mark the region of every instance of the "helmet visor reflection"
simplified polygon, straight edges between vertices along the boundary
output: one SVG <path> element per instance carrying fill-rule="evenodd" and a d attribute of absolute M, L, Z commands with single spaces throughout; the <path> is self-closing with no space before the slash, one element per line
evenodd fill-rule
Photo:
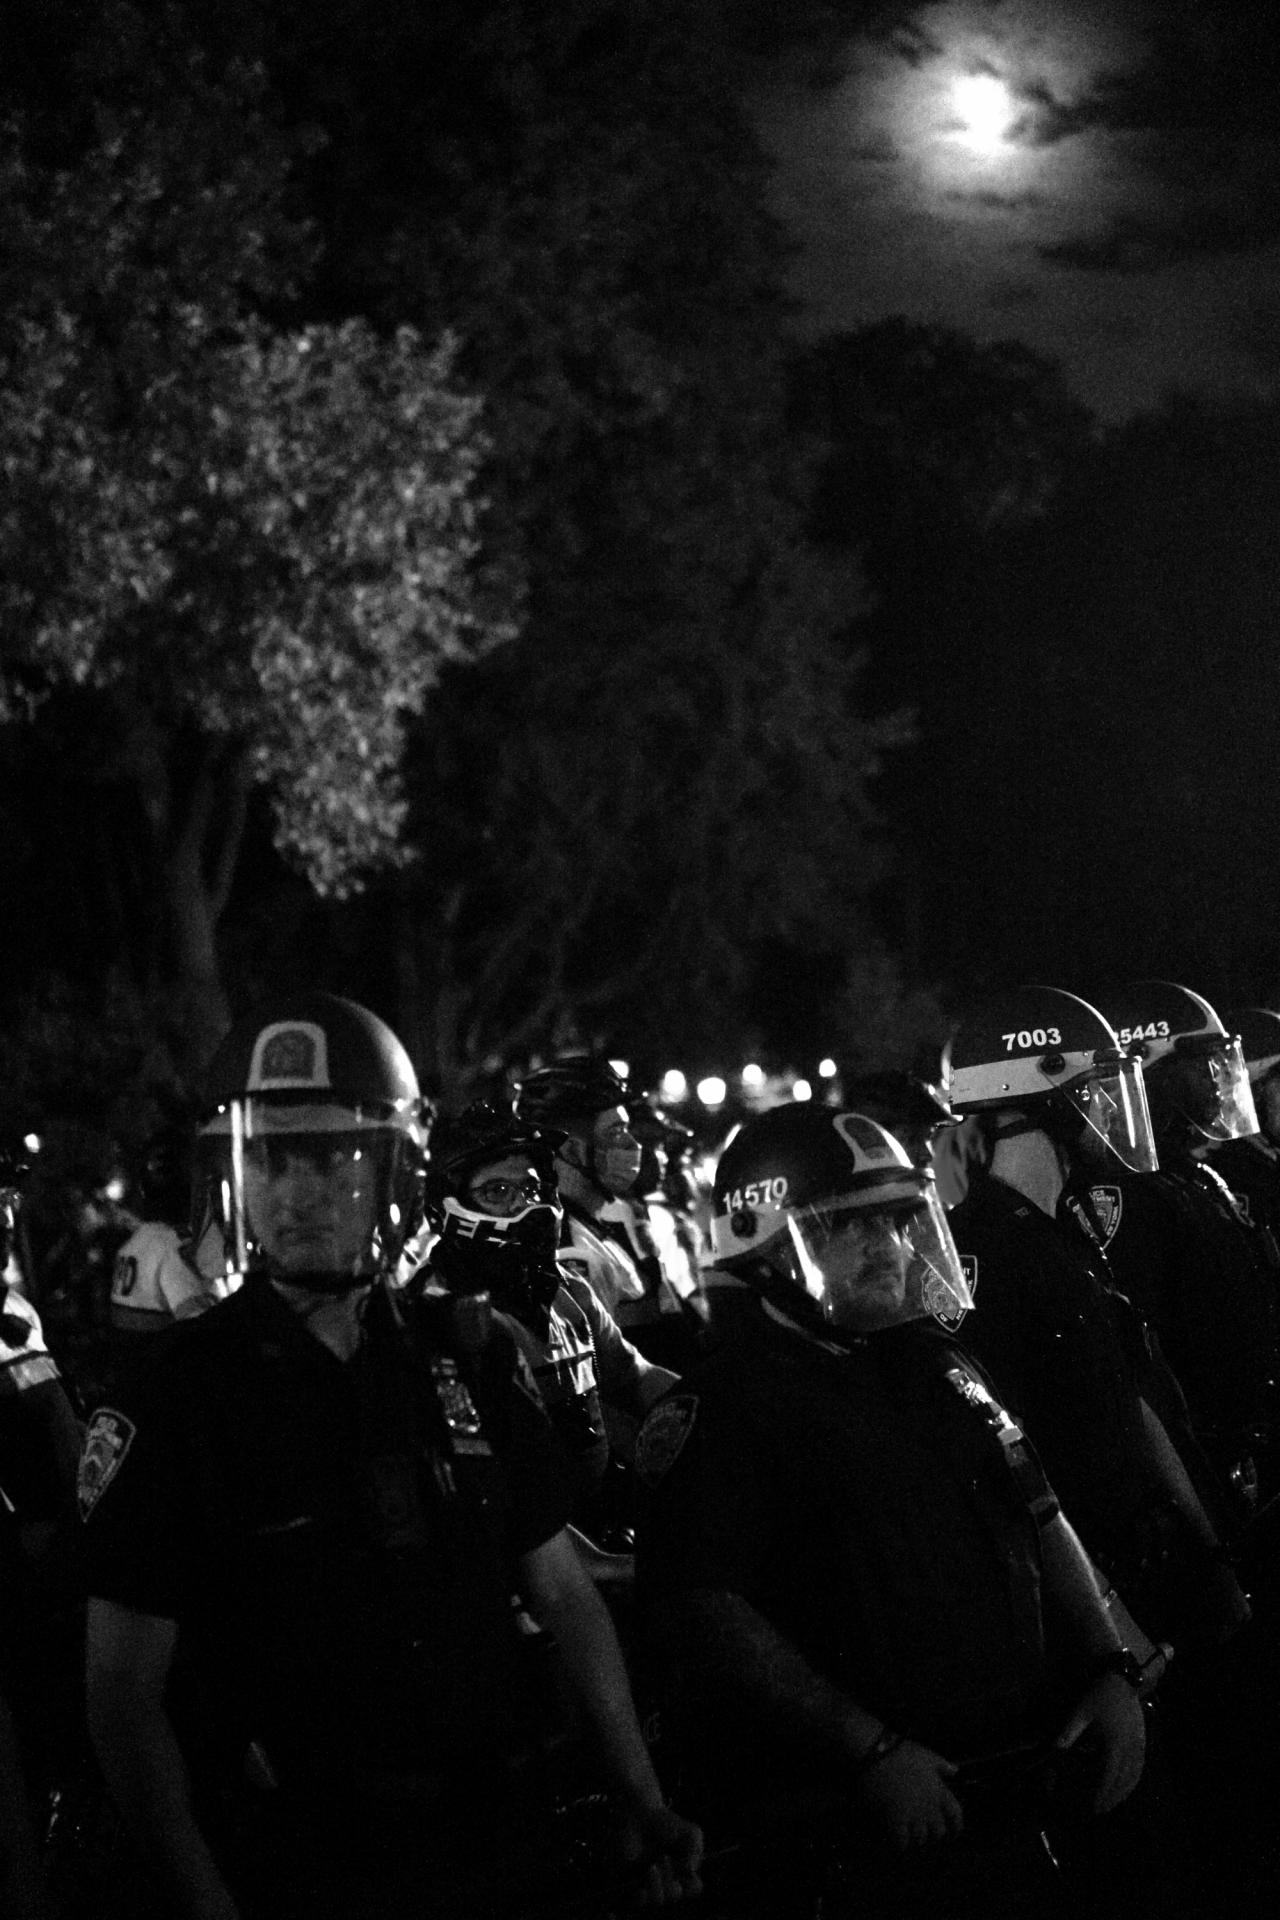
<path fill-rule="evenodd" d="M 972 1303 L 944 1211 L 932 1186 L 896 1204 L 830 1205 L 797 1210 L 786 1219 L 799 1279 L 833 1328 L 869 1333 L 930 1315 L 954 1326 Z"/>
<path fill-rule="evenodd" d="M 940 1194 L 931 1189 L 925 1208 L 915 1214 L 908 1224 L 911 1264 L 908 1279 L 908 1302 L 918 1299 L 920 1311 L 948 1327 L 957 1327 L 975 1303 L 969 1284 L 965 1277 Z"/>
<path fill-rule="evenodd" d="M 407 1229 L 407 1192 L 396 1176 L 408 1134 L 389 1121 L 384 1107 L 294 1102 L 250 1097 L 230 1102 L 205 1129 L 211 1145 L 220 1149 L 219 1208 L 231 1257 L 239 1273 L 257 1265 L 282 1279 L 327 1275 L 357 1283 L 387 1269 L 398 1253 Z"/>
<path fill-rule="evenodd" d="M 1208 1138 L 1218 1141 L 1249 1137 L 1261 1131 L 1240 1039 L 1233 1037 L 1208 1057 L 1208 1066 L 1216 1097 L 1216 1114 L 1203 1129 Z"/>
<path fill-rule="evenodd" d="M 1108 1057 L 1096 1055 L 1096 1070 L 1071 1091 L 1071 1097 L 1083 1115 L 1086 1125 L 1127 1168 L 1135 1172 L 1152 1172 L 1158 1169 L 1158 1158 L 1140 1060 L 1127 1056 Z"/>

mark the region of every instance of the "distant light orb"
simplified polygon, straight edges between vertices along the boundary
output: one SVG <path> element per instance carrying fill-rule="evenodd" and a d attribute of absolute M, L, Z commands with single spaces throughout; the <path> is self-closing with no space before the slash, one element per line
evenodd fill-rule
<path fill-rule="evenodd" d="M 990 72 L 962 76 L 953 85 L 953 101 L 962 123 L 964 140 L 975 151 L 991 154 L 1001 150 L 1014 113 L 1012 96 L 1004 82 Z"/>
<path fill-rule="evenodd" d="M 670 1069 L 663 1074 L 660 1085 L 663 1098 L 668 1101 L 675 1102 L 683 1101 L 687 1093 L 688 1085 L 686 1076 L 680 1069 Z"/>
<path fill-rule="evenodd" d="M 837 1063 L 829 1056 L 824 1058 L 819 1062 L 817 1071 L 820 1077 L 827 1079 L 835 1077 L 837 1070 Z"/>
<path fill-rule="evenodd" d="M 614 1058 L 609 1060 L 608 1064 L 623 1082 L 630 1078 L 630 1064 L 626 1059 Z"/>
<path fill-rule="evenodd" d="M 806 1102 L 812 1100 L 812 1084 L 806 1079 L 797 1077 L 792 1086 L 791 1091 L 793 1100 L 800 1102 Z"/>
<path fill-rule="evenodd" d="M 699 1101 L 707 1108 L 716 1108 L 723 1105 L 727 1097 L 727 1088 L 725 1080 L 718 1076 L 708 1076 L 698 1082 L 696 1090 Z"/>
<path fill-rule="evenodd" d="M 763 1088 L 767 1077 L 762 1067 L 755 1063 L 749 1063 L 742 1068 L 741 1079 L 744 1086 L 753 1091 L 757 1091 Z"/>

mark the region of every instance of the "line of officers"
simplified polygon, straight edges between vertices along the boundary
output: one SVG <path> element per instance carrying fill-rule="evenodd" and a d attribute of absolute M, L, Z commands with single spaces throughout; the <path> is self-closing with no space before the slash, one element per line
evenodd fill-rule
<path fill-rule="evenodd" d="M 969 1006 L 926 1069 L 845 1080 L 842 1107 L 787 1103 L 749 1118 L 719 1154 L 705 1242 L 682 1131 L 594 1056 L 563 1058 L 528 1075 L 511 1107 L 477 1105 L 430 1128 L 405 1049 L 367 1009 L 323 993 L 294 996 L 236 1025 L 214 1059 L 196 1148 L 193 1222 L 140 1228 L 116 1265 L 118 1366 L 79 1453 L 77 1575 L 87 1599 L 85 1723 L 117 1826 L 88 1901 L 56 1855 L 41 1863 L 7 1804 L 4 1863 L 22 1911 L 191 1916 L 592 1914 L 688 1901 L 712 1915 L 1118 1914 L 1160 1899 L 1173 1914 L 1271 1912 L 1277 1889 L 1276 1401 L 1280 1342 L 1280 1014 L 1256 1008 L 1222 1019 L 1200 994 L 1149 980 L 1088 1000 L 1059 988 L 1018 988 Z M 16 1605 L 4 1681 L 21 1702 L 22 1619 Z M 36 1777 L 20 1707 L 8 1738 Z"/>

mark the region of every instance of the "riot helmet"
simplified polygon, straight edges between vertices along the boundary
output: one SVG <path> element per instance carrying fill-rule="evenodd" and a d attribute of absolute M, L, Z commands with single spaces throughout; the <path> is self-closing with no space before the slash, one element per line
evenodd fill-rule
<path fill-rule="evenodd" d="M 490 1294 L 495 1306 L 517 1316 L 546 1338 L 551 1304 L 562 1280 L 556 1257 L 563 1212 L 556 1186 L 554 1155 L 562 1134 L 522 1123 L 511 1110 L 477 1101 L 456 1117 L 442 1119 L 435 1129 L 425 1187 L 427 1214 L 439 1235 L 430 1252 L 431 1266 L 455 1295 Z"/>
<path fill-rule="evenodd" d="M 632 1192 L 641 1170 L 642 1150 L 627 1115 L 628 1103 L 638 1095 L 606 1059 L 590 1054 L 565 1056 L 529 1073 L 517 1089 L 515 1108 L 518 1118 L 532 1126 L 559 1129 L 565 1142 L 576 1141 L 579 1158 L 565 1157 L 603 1198 L 620 1197 Z"/>
<path fill-rule="evenodd" d="M 1192 1141 L 1222 1142 L 1255 1134 L 1260 1130 L 1240 1039 L 1229 1032 L 1209 1001 L 1184 986 L 1164 980 L 1142 980 L 1111 989 L 1102 998 L 1122 1045 L 1143 1062 L 1145 1082 L 1160 1135 L 1181 1130 Z"/>
<path fill-rule="evenodd" d="M 715 1257 L 789 1317 L 826 1338 L 841 1342 L 930 1314 L 947 1324 L 955 1325 L 973 1303 L 930 1171 L 913 1165 L 903 1148 L 887 1131 L 865 1115 L 802 1103 L 775 1107 L 747 1120 L 722 1151 L 715 1176 L 711 1236 Z"/>
<path fill-rule="evenodd" d="M 1068 1154 L 1076 1145 L 1097 1141 L 1133 1172 L 1154 1171 L 1158 1163 L 1140 1062 L 1124 1051 L 1112 1026 L 1096 1006 L 1063 989 L 1025 985 L 976 1001 L 962 1014 L 951 1040 L 951 1102 L 957 1115 L 992 1113 L 1001 1135 L 1042 1129 Z"/>
<path fill-rule="evenodd" d="M 409 1056 L 391 1029 L 364 1006 L 326 992 L 290 996 L 237 1022 L 222 1041 L 207 1072 L 205 1113 L 196 1149 L 209 1178 L 232 1266 L 237 1273 L 262 1272 L 277 1281 L 317 1292 L 344 1293 L 392 1271 L 412 1227 L 428 1130 L 424 1105 Z"/>
<path fill-rule="evenodd" d="M 1229 1032 L 1238 1036 L 1253 1093 L 1260 1129 L 1272 1146 L 1280 1146 L 1280 1013 L 1262 1007 L 1250 1007 L 1227 1012 L 1223 1020 Z"/>
<path fill-rule="evenodd" d="M 636 1195 L 645 1196 L 660 1192 L 666 1197 L 668 1186 L 683 1157 L 687 1156 L 693 1137 L 693 1131 L 656 1104 L 651 1095 L 643 1094 L 627 1098 L 626 1109 L 629 1125 L 641 1147 L 641 1166 L 633 1188 Z"/>
<path fill-rule="evenodd" d="M 845 1082 L 846 1102 L 884 1126 L 904 1146 L 915 1165 L 929 1166 L 934 1137 L 943 1129 L 957 1125 L 960 1121 L 949 1100 L 949 1084 L 903 1069 L 885 1069 L 858 1074 Z"/>

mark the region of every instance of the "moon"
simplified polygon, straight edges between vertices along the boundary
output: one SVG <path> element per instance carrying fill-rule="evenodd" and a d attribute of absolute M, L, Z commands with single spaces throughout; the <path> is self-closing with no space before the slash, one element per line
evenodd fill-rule
<path fill-rule="evenodd" d="M 1008 86 L 997 76 L 987 71 L 962 76 L 953 83 L 952 99 L 962 125 L 962 138 L 970 148 L 979 153 L 996 154 L 1004 147 L 1006 133 L 1013 118 L 1013 102 Z"/>

